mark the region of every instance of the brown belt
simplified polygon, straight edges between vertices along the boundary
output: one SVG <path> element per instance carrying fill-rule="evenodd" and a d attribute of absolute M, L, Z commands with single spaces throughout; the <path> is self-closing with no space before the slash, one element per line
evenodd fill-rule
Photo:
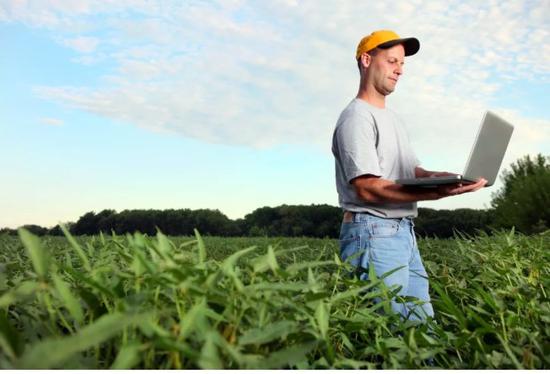
<path fill-rule="evenodd" d="M 354 213 L 349 211 L 345 211 L 344 213 L 343 220 L 344 223 L 349 223 L 353 222 L 354 214 Z"/>

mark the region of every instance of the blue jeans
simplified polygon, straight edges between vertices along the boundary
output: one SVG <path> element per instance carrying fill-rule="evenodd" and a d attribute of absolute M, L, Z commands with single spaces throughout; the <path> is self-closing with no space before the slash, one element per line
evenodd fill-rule
<path fill-rule="evenodd" d="M 353 266 L 367 269 L 365 273 L 361 274 L 361 279 L 367 279 L 369 264 L 373 264 L 377 277 L 397 268 L 402 267 L 383 279 L 384 283 L 389 287 L 401 286 L 398 296 L 413 296 L 424 303 L 420 304 L 411 302 L 399 302 L 395 299 L 391 301 L 392 308 L 396 313 L 400 313 L 405 319 L 425 321 L 428 316 L 433 317 L 434 313 L 429 294 L 428 277 L 420 257 L 414 232 L 414 225 L 412 219 L 407 218 L 395 219 L 381 218 L 365 213 L 354 213 L 352 221 L 342 223 L 340 235 L 340 253 L 342 260 L 350 262 Z"/>

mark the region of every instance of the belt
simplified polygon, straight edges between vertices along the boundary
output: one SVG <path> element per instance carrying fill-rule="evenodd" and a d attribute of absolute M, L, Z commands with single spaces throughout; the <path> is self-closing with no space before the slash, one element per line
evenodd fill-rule
<path fill-rule="evenodd" d="M 343 219 L 343 223 L 350 223 L 354 222 L 354 220 L 355 214 L 360 213 L 362 212 L 358 212 L 344 211 Z M 405 217 L 401 218 L 394 218 L 392 219 L 398 220 L 409 219 L 412 223 L 412 218 L 414 217 Z M 366 213 L 364 214 L 368 214 L 370 213 Z M 380 218 L 382 217 L 378 217 L 376 218 Z"/>

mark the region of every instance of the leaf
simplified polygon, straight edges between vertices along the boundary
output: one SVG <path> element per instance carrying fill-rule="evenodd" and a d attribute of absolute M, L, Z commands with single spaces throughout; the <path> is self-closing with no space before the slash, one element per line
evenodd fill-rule
<path fill-rule="evenodd" d="M 203 264 L 206 260 L 207 256 L 206 249 L 204 242 L 198 230 L 194 228 L 194 232 L 196 237 L 198 250 L 199 258 L 199 264 Z"/>
<path fill-rule="evenodd" d="M 92 269 L 89 261 L 86 255 L 78 243 L 70 233 L 67 229 L 64 224 L 60 224 L 61 229 L 74 250 L 76 251 L 81 260 L 84 267 L 87 271 L 91 271 Z"/>
<path fill-rule="evenodd" d="M 275 254 L 274 249 L 270 244 L 268 247 L 267 258 L 267 262 L 269 266 L 269 267 L 274 273 L 278 268 L 279 270 L 279 265 L 276 258 Z"/>
<path fill-rule="evenodd" d="M 278 339 L 285 339 L 288 334 L 293 333 L 297 326 L 295 322 L 286 320 L 284 321 L 280 321 L 269 324 L 262 327 L 251 329 L 243 333 L 238 340 L 239 345 L 262 344 Z"/>
<path fill-rule="evenodd" d="M 187 338 L 189 334 L 193 331 L 198 327 L 200 329 L 204 327 L 204 316 L 207 309 L 205 299 L 201 299 L 198 303 L 192 306 L 183 317 L 180 321 L 180 329 L 179 336 L 183 338 Z"/>
<path fill-rule="evenodd" d="M 0 309 L 0 347 L 6 354 L 10 359 L 14 360 L 17 356 L 21 354 L 24 345 L 23 340 L 16 329 L 12 327 L 8 319 L 6 311 Z"/>
<path fill-rule="evenodd" d="M 262 283 L 257 283 L 246 286 L 244 290 L 259 291 L 294 291 L 301 292 L 307 290 L 308 284 L 303 282 L 289 283 L 260 282 Z"/>
<path fill-rule="evenodd" d="M 238 251 L 234 253 L 225 259 L 221 265 L 221 269 L 223 273 L 232 278 L 237 289 L 237 290 L 242 291 L 244 287 L 237 274 L 234 268 L 236 263 L 239 258 L 252 251 L 256 249 L 256 245 L 248 248 Z"/>
<path fill-rule="evenodd" d="M 38 238 L 27 230 L 23 228 L 18 230 L 18 232 L 21 240 L 26 248 L 33 265 L 33 267 L 37 275 L 41 278 L 45 278 L 48 272 L 49 260 L 49 256 L 47 251 L 42 247 Z"/>
<path fill-rule="evenodd" d="M 103 286 L 96 281 L 88 277 L 73 269 L 68 268 L 64 270 L 74 278 L 89 285 L 96 290 L 100 292 L 104 295 L 111 298 L 116 298 L 116 294 L 111 290 Z"/>
<path fill-rule="evenodd" d="M 290 346 L 281 350 L 272 353 L 264 360 L 259 363 L 259 368 L 266 369 L 274 369 L 291 368 L 295 364 L 307 360 L 307 354 L 313 350 L 318 345 L 317 341 L 312 341 L 307 343 Z"/>
<path fill-rule="evenodd" d="M 441 301 L 447 312 L 456 319 L 459 323 L 461 328 L 464 329 L 466 328 L 466 318 L 464 315 L 452 300 L 443 289 L 437 282 L 433 281 L 431 284 L 431 286 L 437 293 L 441 299 Z"/>
<path fill-rule="evenodd" d="M 207 334 L 205 343 L 203 345 L 200 356 L 198 360 L 198 366 L 203 369 L 223 369 L 223 365 L 219 355 L 218 349 L 215 344 L 216 336 L 215 337 L 216 332 L 212 331 Z"/>
<path fill-rule="evenodd" d="M 338 254 L 335 253 L 334 256 L 334 262 L 336 265 L 341 266 L 342 264 L 342 262 Z"/>
<path fill-rule="evenodd" d="M 169 266 L 177 266 L 171 256 L 172 249 L 171 244 L 167 237 L 157 228 L 157 245 L 153 247 L 155 250 Z"/>
<path fill-rule="evenodd" d="M 335 262 L 331 260 L 327 261 L 319 261 L 301 262 L 293 264 L 287 267 L 286 270 L 290 273 L 295 273 L 305 268 L 318 268 L 322 266 L 331 265 L 335 265 Z"/>
<path fill-rule="evenodd" d="M 19 358 L 16 362 L 16 368 L 21 369 L 48 369 L 60 367 L 63 363 L 75 354 L 101 343 L 115 336 L 127 326 L 134 324 L 138 324 L 148 317 L 147 315 L 128 315 L 120 313 L 113 313 L 101 317 L 72 336 L 61 338 L 57 337 L 47 338 L 35 344 L 25 351 L 24 355 Z"/>
<path fill-rule="evenodd" d="M 156 266 L 153 261 L 151 261 L 147 259 L 145 254 L 139 248 L 135 248 L 134 251 L 134 255 L 142 266 L 151 274 L 153 274 L 153 275 L 157 273 L 157 269 Z"/>
<path fill-rule="evenodd" d="M 67 283 L 62 280 L 57 274 L 53 274 L 52 276 L 54 283 L 56 289 L 59 295 L 65 306 L 71 315 L 77 323 L 82 324 L 84 320 L 84 315 L 79 301 L 72 293 Z"/>
<path fill-rule="evenodd" d="M 251 246 L 251 247 L 240 250 L 227 257 L 221 264 L 221 268 L 225 270 L 232 270 L 236 263 L 239 258 L 252 251 L 256 249 L 258 247 L 254 246 Z"/>
<path fill-rule="evenodd" d="M 349 298 L 355 297 L 363 293 L 367 290 L 374 287 L 379 284 L 382 280 L 378 280 L 373 282 L 369 282 L 364 286 L 356 288 L 346 291 L 338 293 L 330 299 L 330 304 L 333 304 Z"/>
<path fill-rule="evenodd" d="M 40 285 L 34 281 L 24 281 L 15 288 L 3 294 L 0 298 L 0 308 L 4 308 L 16 302 L 24 299 L 34 294 Z"/>
<path fill-rule="evenodd" d="M 138 342 L 129 342 L 124 345 L 120 350 L 115 360 L 109 369 L 121 370 L 119 369 L 131 369 L 135 367 L 141 360 L 140 356 L 141 344 Z"/>
<path fill-rule="evenodd" d="M 329 309 L 327 305 L 322 301 L 317 304 L 318 305 L 315 311 L 315 318 L 320 331 L 323 338 L 327 340 L 328 336 L 329 320 Z"/>

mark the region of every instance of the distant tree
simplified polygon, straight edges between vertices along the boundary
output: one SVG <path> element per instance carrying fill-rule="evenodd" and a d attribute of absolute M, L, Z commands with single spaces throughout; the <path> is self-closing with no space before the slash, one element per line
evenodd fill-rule
<path fill-rule="evenodd" d="M 5 227 L 7 228 L 1 228 L 0 231 L 0 235 L 4 234 L 7 235 L 17 235 L 17 231 L 18 230 L 9 228 Z"/>
<path fill-rule="evenodd" d="M 318 237 L 322 238 L 327 237 L 334 238 L 338 237 L 339 230 L 342 218 L 342 211 L 340 208 L 324 204 L 325 205 L 284 205 L 277 207 L 262 207 L 245 216 L 243 227 L 243 231 L 250 236 L 299 236 Z"/>
<path fill-rule="evenodd" d="M 44 227 L 38 225 L 31 224 L 29 225 L 25 225 L 20 227 L 23 228 L 27 230 L 33 234 L 39 236 L 43 236 L 47 234 L 48 233 L 48 229 Z"/>
<path fill-rule="evenodd" d="M 418 208 L 418 216 L 415 220 L 415 230 L 419 236 L 425 236 L 443 238 L 448 238 L 453 236 L 459 232 L 464 234 L 475 235 L 479 230 L 488 231 L 491 225 L 490 213 L 486 210 L 477 210 L 465 208 L 450 210 L 438 210 L 427 208 Z"/>
<path fill-rule="evenodd" d="M 251 213 L 247 214 L 244 218 L 245 222 L 244 226 L 246 234 L 251 235 L 251 231 L 253 230 L 253 236 L 260 236 L 257 234 L 265 235 L 276 236 L 275 230 L 273 226 L 274 222 L 278 221 L 280 217 L 278 210 L 275 208 L 266 206 L 255 210 Z"/>
<path fill-rule="evenodd" d="M 63 236 L 63 233 L 61 229 L 60 225 L 56 225 L 48 230 L 47 235 L 54 236 Z"/>
<path fill-rule="evenodd" d="M 493 196 L 491 204 L 496 225 L 502 227 L 513 227 L 525 233 L 534 233 L 544 231 L 550 227 L 550 157 L 539 154 L 533 158 L 528 155 L 518 160 L 510 166 L 510 170 L 505 170 L 502 177 L 503 185 Z"/>
<path fill-rule="evenodd" d="M 117 213 L 113 210 L 106 209 L 95 215 L 95 212 L 89 212 L 80 217 L 77 222 L 73 225 L 71 229 L 71 233 L 78 235 L 92 235 L 97 234 L 101 231 L 108 231 L 102 227 L 102 223 L 107 220 L 112 216 Z"/>
<path fill-rule="evenodd" d="M 193 211 L 193 219 L 194 227 L 204 235 L 231 236 L 237 234 L 238 228 L 229 218 L 218 210 L 202 209 Z"/>
<path fill-rule="evenodd" d="M 95 212 L 91 211 L 93 212 L 88 212 L 79 218 L 73 227 L 71 233 L 75 235 L 89 235 L 97 233 L 97 221 Z"/>

